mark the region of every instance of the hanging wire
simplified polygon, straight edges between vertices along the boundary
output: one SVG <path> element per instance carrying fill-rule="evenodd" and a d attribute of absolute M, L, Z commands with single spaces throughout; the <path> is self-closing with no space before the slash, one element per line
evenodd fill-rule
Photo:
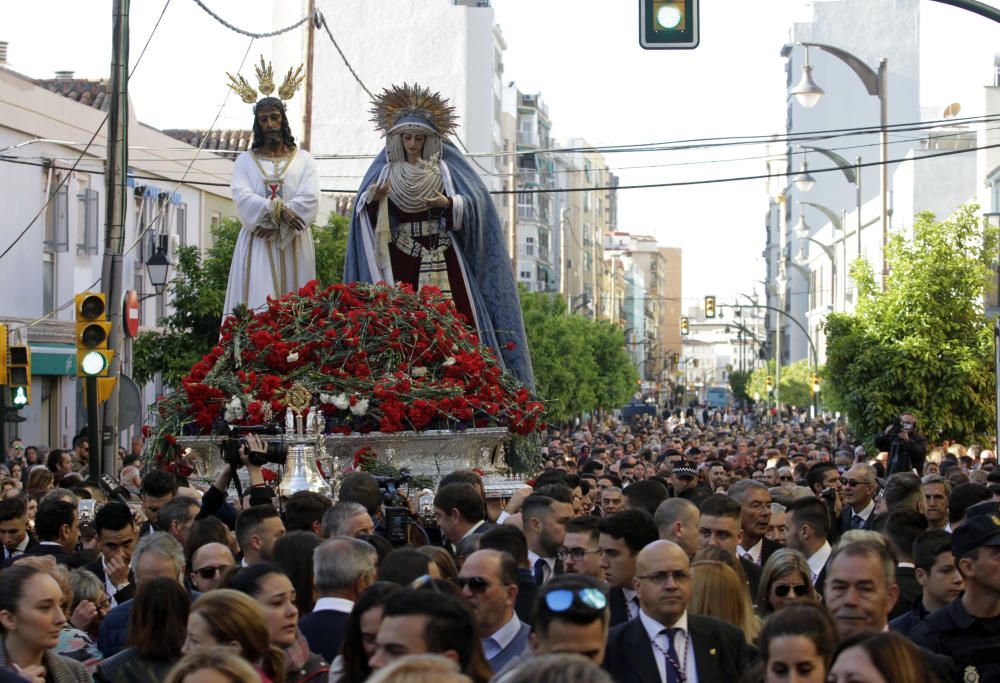
<path fill-rule="evenodd" d="M 258 33 L 251 32 L 240 28 L 232 24 L 221 17 L 202 2 L 202 0 L 194 0 L 195 3 L 203 10 L 222 25 L 230 30 L 253 39 L 269 38 L 286 33 L 299 27 L 312 18 L 310 15 L 303 17 L 291 25 L 275 31 Z"/>

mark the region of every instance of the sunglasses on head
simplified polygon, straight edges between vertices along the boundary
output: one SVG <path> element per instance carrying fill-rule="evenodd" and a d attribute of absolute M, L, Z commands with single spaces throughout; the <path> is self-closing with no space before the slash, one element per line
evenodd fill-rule
<path fill-rule="evenodd" d="M 792 590 L 797 597 L 805 597 L 808 593 L 808 586 L 801 584 L 794 585 L 782 584 L 774 587 L 774 594 L 781 597 L 787 597 Z"/>
<path fill-rule="evenodd" d="M 548 609 L 554 612 L 563 612 L 569 610 L 575 602 L 591 609 L 602 610 L 607 606 L 607 598 L 601 590 L 594 588 L 586 588 L 578 590 L 562 589 L 552 590 L 545 595 L 545 602 Z"/>
<path fill-rule="evenodd" d="M 216 577 L 220 573 L 229 567 L 223 565 L 218 566 L 208 566 L 200 568 L 194 571 L 202 580 L 210 580 Z"/>
<path fill-rule="evenodd" d="M 459 588 L 464 589 L 467 585 L 473 594 L 481 594 L 483 593 L 494 584 L 481 577 L 472 576 L 474 577 L 457 577 L 454 581 Z"/>

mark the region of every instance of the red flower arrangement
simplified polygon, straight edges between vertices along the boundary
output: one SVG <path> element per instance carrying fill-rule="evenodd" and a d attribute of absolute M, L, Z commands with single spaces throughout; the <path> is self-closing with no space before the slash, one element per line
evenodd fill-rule
<path fill-rule="evenodd" d="M 406 285 L 338 284 L 319 290 L 314 280 L 298 291 L 269 301 L 267 309 L 255 313 L 239 307 L 223 326 L 220 342 L 182 379 L 182 388 L 157 402 L 158 421 L 152 451 L 159 465 L 177 460 L 179 453 L 174 434 L 208 434 L 221 416 L 231 425 L 264 423 L 281 418 L 287 405 L 286 396 L 295 384 L 308 389 L 327 433 L 373 432 L 503 426 L 520 435 L 544 429 L 543 406 L 511 374 L 502 370 L 493 352 L 481 344 L 476 333 L 463 322 L 450 299 L 429 286 L 416 293 Z"/>

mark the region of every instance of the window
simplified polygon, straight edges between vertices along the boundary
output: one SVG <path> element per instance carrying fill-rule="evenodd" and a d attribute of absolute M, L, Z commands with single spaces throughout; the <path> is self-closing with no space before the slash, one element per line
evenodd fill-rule
<path fill-rule="evenodd" d="M 519 273 L 521 281 L 522 280 L 531 280 L 531 272 L 529 271 L 522 271 Z"/>
<path fill-rule="evenodd" d="M 527 237 L 526 239 L 525 254 L 528 256 L 535 256 L 535 239 L 532 237 Z"/>
<path fill-rule="evenodd" d="M 45 250 L 51 252 L 68 252 L 68 187 L 64 184 L 53 189 L 50 196 L 51 200 L 48 207 L 46 222 L 46 229 L 44 243 Z M 57 178 L 53 177 L 53 182 L 58 182 Z"/>
<path fill-rule="evenodd" d="M 176 234 L 180 245 L 184 246 L 188 245 L 187 225 L 187 203 L 181 203 L 177 205 L 175 212 L 176 220 Z"/>
<path fill-rule="evenodd" d="M 96 255 L 98 251 L 99 209 L 99 193 L 95 190 L 85 187 L 77 196 L 79 203 L 79 223 L 77 247 L 77 254 Z"/>
<path fill-rule="evenodd" d="M 54 312 L 55 308 L 56 279 L 55 258 L 53 253 L 47 251 L 42 254 L 42 303 L 43 313 L 47 315 Z"/>

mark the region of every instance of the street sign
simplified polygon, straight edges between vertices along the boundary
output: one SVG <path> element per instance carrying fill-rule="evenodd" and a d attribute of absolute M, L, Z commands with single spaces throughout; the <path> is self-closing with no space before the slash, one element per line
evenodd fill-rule
<path fill-rule="evenodd" d="M 130 338 L 138 337 L 140 316 L 139 298 L 136 290 L 129 290 L 125 293 L 123 308 L 124 332 Z"/>

